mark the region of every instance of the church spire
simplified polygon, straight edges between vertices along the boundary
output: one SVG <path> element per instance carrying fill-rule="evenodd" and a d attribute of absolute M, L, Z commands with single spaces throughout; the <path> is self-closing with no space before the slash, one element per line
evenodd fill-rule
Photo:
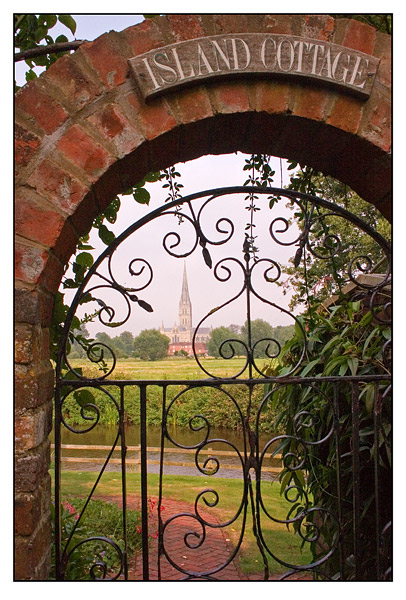
<path fill-rule="evenodd" d="M 183 279 L 181 295 L 179 305 L 179 326 L 185 329 L 189 332 L 190 341 L 191 341 L 192 331 L 192 307 L 188 288 L 188 284 L 186 268 L 186 263 L 184 263 Z"/>

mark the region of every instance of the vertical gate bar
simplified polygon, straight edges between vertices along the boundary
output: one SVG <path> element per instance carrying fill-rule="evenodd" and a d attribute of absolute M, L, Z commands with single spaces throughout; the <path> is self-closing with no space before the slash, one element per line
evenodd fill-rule
<path fill-rule="evenodd" d="M 358 382 L 352 381 L 352 456 L 353 478 L 353 523 L 354 545 L 355 573 L 355 579 L 359 582 L 361 573 L 360 556 L 360 472 L 359 443 L 360 445 L 359 426 L 359 395 Z"/>
<path fill-rule="evenodd" d="M 161 511 L 162 501 L 163 466 L 164 456 L 164 449 L 166 425 L 166 396 L 167 388 L 165 385 L 162 390 L 162 410 L 161 433 L 160 459 L 159 468 L 159 485 L 158 508 L 158 554 L 157 558 L 158 568 L 158 580 L 161 581 L 161 556 L 163 548 L 162 530 L 163 530 Z"/>
<path fill-rule="evenodd" d="M 121 446 L 121 468 L 122 490 L 123 529 L 124 551 L 124 577 L 126 582 L 128 579 L 128 556 L 127 533 L 127 504 L 126 500 L 127 496 L 126 477 L 126 462 L 127 448 L 125 439 L 124 418 L 124 389 L 123 385 L 120 389 L 120 424 Z"/>
<path fill-rule="evenodd" d="M 55 541 L 55 568 L 56 580 L 60 581 L 63 579 L 61 571 L 61 520 L 60 516 L 61 498 L 61 433 L 60 428 L 61 418 L 60 395 L 60 389 L 57 384 L 55 391 L 55 413 L 54 436 L 54 447 L 55 454 L 54 463 L 55 482 L 54 486 L 55 516 L 54 529 Z"/>
<path fill-rule="evenodd" d="M 146 418 L 146 385 L 140 385 L 140 408 L 141 426 L 140 431 L 141 435 L 140 443 L 141 441 L 141 499 L 142 521 L 142 545 L 143 567 L 143 581 L 149 581 L 149 563 L 148 540 L 148 505 L 147 482 L 147 441 Z"/>
<path fill-rule="evenodd" d="M 340 415 L 338 399 L 338 383 L 334 382 L 334 412 L 336 455 L 337 488 L 338 511 L 339 529 L 339 543 L 340 577 L 343 581 L 345 575 L 344 570 L 345 562 L 343 544 L 344 542 L 342 532 L 342 499 L 341 476 L 341 451 L 340 436 L 339 423 Z"/>
<path fill-rule="evenodd" d="M 379 392 L 379 387 L 378 383 L 375 383 L 374 388 L 374 446 L 375 450 L 374 459 L 375 498 L 376 538 L 376 570 L 377 580 L 379 580 L 381 572 L 380 555 L 380 520 L 379 516 L 380 512 L 379 489 L 379 439 L 380 419 Z"/>

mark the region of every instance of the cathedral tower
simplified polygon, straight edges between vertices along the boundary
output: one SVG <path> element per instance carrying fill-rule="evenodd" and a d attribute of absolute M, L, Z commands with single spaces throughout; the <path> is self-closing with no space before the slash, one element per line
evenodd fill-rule
<path fill-rule="evenodd" d="M 179 305 L 179 326 L 185 329 L 189 332 L 190 342 L 192 335 L 192 307 L 190 298 L 189 294 L 187 277 L 186 268 L 186 263 L 184 267 L 182 288 L 180 300 Z"/>

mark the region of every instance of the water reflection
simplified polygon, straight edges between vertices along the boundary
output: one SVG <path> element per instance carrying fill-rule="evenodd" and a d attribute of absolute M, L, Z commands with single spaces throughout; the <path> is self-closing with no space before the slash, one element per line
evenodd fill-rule
<path fill-rule="evenodd" d="M 99 471 L 103 464 L 117 436 L 117 427 L 112 425 L 99 425 L 91 431 L 83 434 L 76 434 L 62 427 L 61 437 L 63 445 L 86 446 L 88 448 L 64 448 L 62 453 L 63 461 L 63 470 Z M 204 461 L 211 456 L 216 457 L 219 461 L 220 467 L 215 477 L 240 478 L 242 474 L 241 462 L 231 444 L 243 454 L 244 444 L 242 437 L 238 432 L 221 428 L 212 428 L 210 432 L 209 440 L 199 461 L 199 465 L 203 465 Z M 164 473 L 169 474 L 178 474 L 197 476 L 208 475 L 199 470 L 195 464 L 195 450 L 182 450 L 167 440 L 165 444 L 164 464 Z M 125 433 L 127 450 L 127 470 L 139 473 L 140 451 L 134 448 L 140 446 L 140 427 L 133 425 L 125 425 Z M 147 430 L 148 464 L 148 473 L 159 473 L 159 466 L 161 438 L 161 429 L 157 426 L 149 426 Z M 205 431 L 194 431 L 184 427 L 168 426 L 168 432 L 171 438 L 183 446 L 193 447 L 200 443 L 205 437 Z M 120 451 L 116 450 L 105 471 L 120 471 Z M 272 433 L 260 436 L 260 449 L 271 439 Z M 273 479 L 277 477 L 275 473 L 264 470 L 263 479 Z M 273 468 L 279 466 L 279 462 L 275 459 L 267 461 L 267 466 Z M 209 441 L 215 439 L 225 440 L 223 442 Z M 103 448 L 93 448 L 99 445 Z M 53 442 L 53 433 L 50 441 Z"/>

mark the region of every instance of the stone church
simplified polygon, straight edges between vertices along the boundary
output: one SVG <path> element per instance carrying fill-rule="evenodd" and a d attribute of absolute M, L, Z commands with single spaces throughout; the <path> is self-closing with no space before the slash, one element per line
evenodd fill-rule
<path fill-rule="evenodd" d="M 179 304 L 179 322 L 174 324 L 172 328 L 165 328 L 163 321 L 160 330 L 161 333 L 169 337 L 170 343 L 168 355 L 173 355 L 182 350 L 186 351 L 189 356 L 193 354 L 192 342 L 194 331 L 192 317 L 192 305 L 189 293 L 186 267 L 185 263 L 183 274 L 182 289 Z M 195 346 L 197 354 L 207 354 L 207 342 L 210 336 L 211 328 L 207 327 L 203 327 L 197 332 Z"/>

